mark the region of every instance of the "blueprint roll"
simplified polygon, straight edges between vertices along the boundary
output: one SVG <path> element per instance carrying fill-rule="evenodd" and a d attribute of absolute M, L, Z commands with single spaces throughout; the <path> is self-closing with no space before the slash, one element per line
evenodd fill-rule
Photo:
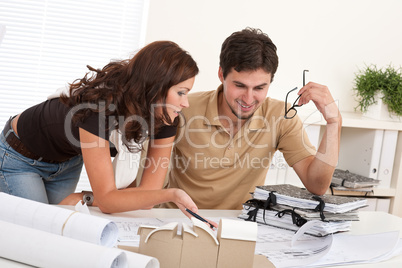
<path fill-rule="evenodd" d="M 78 212 L 67 209 L 30 200 L 14 196 L 4 193 L 0 193 L 0 220 L 35 229 L 51 233 L 62 236 L 80 240 L 103 246 L 110 247 L 114 246 L 117 242 L 118 236 L 118 228 L 115 223 L 107 219 Z"/>
<path fill-rule="evenodd" d="M 66 237 L 35 229 L 3 221 L 0 221 L 0 257 L 38 267 L 56 267 L 60 268 L 83 267 L 118 268 L 122 267 L 155 268 L 159 267 L 159 262 L 154 258 L 143 255 L 125 251 L 115 248 L 110 248 Z"/>
<path fill-rule="evenodd" d="M 69 219 L 65 222 L 64 229 L 62 226 L 62 235 L 68 237 L 81 240 L 103 246 L 109 247 L 113 247 L 117 243 L 118 237 L 118 228 L 116 224 L 112 221 L 99 217 L 77 212 L 70 211 L 70 215 Z"/>

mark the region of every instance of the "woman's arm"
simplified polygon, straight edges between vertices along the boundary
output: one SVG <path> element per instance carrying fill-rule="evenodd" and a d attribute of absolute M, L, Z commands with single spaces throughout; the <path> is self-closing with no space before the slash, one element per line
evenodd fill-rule
<path fill-rule="evenodd" d="M 164 185 L 165 178 L 170 164 L 172 147 L 175 138 L 174 136 L 169 138 L 159 139 L 153 139 L 149 140 L 148 149 L 146 159 L 142 163 L 144 166 L 143 173 L 141 179 L 140 184 L 138 188 L 151 190 L 152 189 L 161 189 Z"/>
<path fill-rule="evenodd" d="M 144 170 L 144 187 L 142 186 L 128 190 L 118 190 L 115 184 L 113 167 L 111 161 L 109 142 L 80 128 L 79 130 L 82 153 L 86 169 L 93 192 L 96 204 L 103 213 L 113 213 L 148 208 L 160 203 L 169 202 L 175 202 L 185 215 L 190 216 L 184 209 L 188 208 L 194 211 L 198 211 L 198 209 L 190 197 L 183 191 L 179 189 L 161 189 L 168 166 L 161 168 L 156 168 L 154 172 L 151 170 Z M 166 157 L 169 150 L 169 160 L 170 158 L 170 149 L 166 148 L 153 148 L 148 155 L 158 159 L 157 149 L 162 151 L 160 157 Z M 72 202 L 71 198 L 63 200 L 61 204 L 65 204 L 68 202 L 71 206 Z M 78 202 L 82 198 L 82 194 L 74 194 L 80 197 L 73 202 Z M 168 139 L 164 139 L 163 143 L 168 142 Z M 156 164 L 149 167 L 158 167 Z M 156 176 L 163 175 L 162 179 Z"/>
<path fill-rule="evenodd" d="M 174 141 L 174 137 L 169 137 L 169 138 L 150 140 L 148 144 L 147 155 L 145 159 L 141 159 L 140 166 L 143 166 L 143 172 L 140 180 L 140 184 L 137 188 L 137 182 L 134 180 L 127 188 L 122 190 L 128 191 L 149 190 L 158 190 L 163 188 L 165 180 L 166 175 L 168 171 L 170 163 L 172 146 Z M 153 207 L 151 206 L 149 209 Z"/>

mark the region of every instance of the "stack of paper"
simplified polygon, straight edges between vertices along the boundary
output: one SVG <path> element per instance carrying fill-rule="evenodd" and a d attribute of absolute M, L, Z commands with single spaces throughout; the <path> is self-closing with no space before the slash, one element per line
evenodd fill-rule
<path fill-rule="evenodd" d="M 318 206 L 320 202 L 315 199 L 315 195 L 311 193 L 306 189 L 297 187 L 289 184 L 278 184 L 280 185 L 275 185 L 257 186 L 253 194 L 253 198 L 263 200 L 267 200 L 270 192 L 275 194 L 277 203 L 293 207 L 309 209 L 314 209 Z M 325 207 L 324 211 L 335 213 L 342 213 L 350 211 L 366 206 L 367 200 L 363 198 L 356 198 L 341 196 L 323 195 L 318 197 L 325 202 Z"/>
<path fill-rule="evenodd" d="M 302 217 L 307 220 L 321 220 L 321 217 L 320 212 L 310 209 L 305 209 L 278 204 L 274 206 L 273 205 L 272 209 L 277 211 L 292 210 L 297 213 Z M 325 211 L 323 212 L 326 221 L 343 221 L 347 220 L 352 221 L 359 221 L 358 210 L 353 210 L 348 212 L 340 213 L 330 213 Z"/>
<path fill-rule="evenodd" d="M 294 222 L 292 214 L 285 214 L 278 218 L 278 211 L 271 209 L 265 210 L 265 216 L 264 213 L 264 209 L 258 209 L 256 217 L 256 222 L 267 225 L 288 230 L 297 231 L 302 226 L 297 226 Z M 351 225 L 351 221 L 330 221 L 326 222 L 322 221 L 317 221 L 316 224 L 307 230 L 306 229 L 306 233 L 312 235 L 319 237 L 334 233 L 346 231 L 350 230 Z M 254 209 L 247 204 L 244 204 L 242 212 L 239 216 L 239 218 L 247 220 L 251 217 L 247 213 Z"/>
<path fill-rule="evenodd" d="M 359 219 L 357 209 L 366 206 L 366 200 L 361 198 L 353 198 L 349 197 L 328 195 L 316 196 L 310 193 L 305 189 L 290 185 L 285 184 L 281 185 L 275 185 L 257 186 L 253 194 L 253 198 L 243 204 L 243 211 L 238 217 L 247 220 L 252 220 L 260 223 L 282 228 L 296 231 L 307 222 L 315 220 L 315 225 L 306 232 L 315 236 L 325 236 L 329 234 L 346 231 L 350 230 L 351 222 Z"/>

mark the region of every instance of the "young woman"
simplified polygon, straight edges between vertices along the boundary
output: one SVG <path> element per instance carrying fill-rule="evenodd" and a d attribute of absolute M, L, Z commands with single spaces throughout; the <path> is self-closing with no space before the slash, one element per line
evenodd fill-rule
<path fill-rule="evenodd" d="M 110 213 L 150 208 L 157 204 L 172 201 L 187 215 L 186 208 L 197 212 L 197 207 L 188 195 L 180 189 L 162 189 L 170 158 L 171 150 L 181 109 L 188 107 L 187 95 L 192 87 L 199 70 L 195 62 L 190 55 L 176 44 L 169 41 L 158 41 L 145 46 L 132 59 L 108 63 L 101 71 L 88 67 L 92 71 L 71 84 L 67 93 L 39 104 L 28 109 L 8 121 L 1 135 L 0 148 L 0 191 L 45 203 L 74 205 L 84 198 L 100 208 L 102 212 Z M 145 139 L 150 138 L 147 159 L 150 164 L 145 167 L 139 186 L 117 190 L 111 158 L 113 154 L 113 144 L 109 141 L 110 132 L 117 129 L 130 153 L 139 151 Z M 93 193 L 74 193 L 84 162 Z"/>

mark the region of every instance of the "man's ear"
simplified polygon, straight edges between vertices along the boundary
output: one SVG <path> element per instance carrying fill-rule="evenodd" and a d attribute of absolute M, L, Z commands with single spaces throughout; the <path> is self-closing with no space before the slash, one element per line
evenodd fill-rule
<path fill-rule="evenodd" d="M 223 72 L 221 67 L 219 67 L 218 72 L 218 76 L 222 84 L 224 81 Z"/>

